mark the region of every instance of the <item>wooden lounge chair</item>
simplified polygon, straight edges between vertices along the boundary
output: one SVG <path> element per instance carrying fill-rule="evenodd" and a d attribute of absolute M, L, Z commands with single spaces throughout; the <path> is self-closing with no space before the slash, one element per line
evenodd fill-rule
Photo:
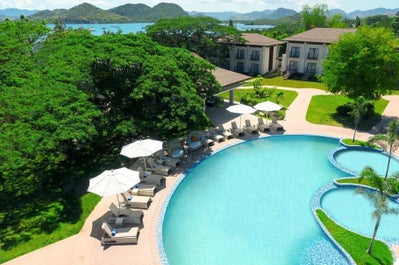
<path fill-rule="evenodd" d="M 141 182 L 149 184 L 154 184 L 160 186 L 164 185 L 165 183 L 165 177 L 162 175 L 157 174 L 153 172 L 148 171 L 144 171 L 140 166 L 139 168 L 138 166 L 137 171 L 141 172 L 139 174 Z"/>
<path fill-rule="evenodd" d="M 269 124 L 265 124 L 262 118 L 260 118 L 259 116 L 258 121 L 257 127 L 259 131 L 264 132 L 270 131 L 270 126 Z"/>
<path fill-rule="evenodd" d="M 217 142 L 221 142 L 225 140 L 225 137 L 222 135 L 216 132 L 215 128 L 211 127 L 210 127 L 208 131 L 208 134 L 210 138 Z"/>
<path fill-rule="evenodd" d="M 211 139 L 210 134 L 209 136 L 204 132 L 203 132 L 200 139 L 201 139 L 201 141 L 202 145 L 206 147 L 212 146 L 214 145 L 214 141 L 215 140 Z"/>
<path fill-rule="evenodd" d="M 218 125 L 218 128 L 217 132 L 224 136 L 226 140 L 228 140 L 234 138 L 234 136 L 231 132 L 226 130 L 223 125 Z"/>
<path fill-rule="evenodd" d="M 102 225 L 103 234 L 101 240 L 101 245 L 112 244 L 137 244 L 138 240 L 139 229 L 137 226 L 121 227 L 111 227 L 111 225 L 105 222 Z"/>
<path fill-rule="evenodd" d="M 232 122 L 231 123 L 231 131 L 235 137 L 240 137 L 245 135 L 244 130 L 240 128 L 239 129 L 235 121 L 234 121 Z"/>
<path fill-rule="evenodd" d="M 126 192 L 121 194 L 124 198 L 124 205 L 125 207 L 143 209 L 148 209 L 150 205 L 151 201 L 151 198 L 147 196 L 133 196 Z"/>
<path fill-rule="evenodd" d="M 251 124 L 250 120 L 246 119 L 245 121 L 245 125 L 244 129 L 247 133 L 252 134 L 257 134 L 258 132 L 258 130 L 256 126 Z"/>
<path fill-rule="evenodd" d="M 134 224 L 141 225 L 142 223 L 142 219 L 144 214 L 142 210 L 123 208 L 118 207 L 113 203 L 111 203 L 110 207 L 109 207 L 113 215 L 109 218 L 108 219 L 108 223 L 115 223 L 130 224 Z"/>
<path fill-rule="evenodd" d="M 156 191 L 157 185 L 153 184 L 145 184 L 147 183 L 141 184 L 141 183 L 136 185 L 130 190 L 130 194 L 134 195 L 147 196 L 153 197 L 154 196 Z"/>
<path fill-rule="evenodd" d="M 158 164 L 152 157 L 148 158 L 147 157 L 146 161 L 148 165 L 147 169 L 150 171 L 154 172 L 157 174 L 163 175 L 166 176 L 170 175 L 171 171 L 172 173 L 172 168 L 168 166 Z"/>
<path fill-rule="evenodd" d="M 280 124 L 277 121 L 277 119 L 274 115 L 272 118 L 272 122 L 270 126 L 273 129 L 277 131 L 284 131 L 284 127 Z"/>

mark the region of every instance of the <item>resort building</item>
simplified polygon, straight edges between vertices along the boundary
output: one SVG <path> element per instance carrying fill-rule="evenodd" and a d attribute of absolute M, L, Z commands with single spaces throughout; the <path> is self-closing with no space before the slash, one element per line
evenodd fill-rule
<path fill-rule="evenodd" d="M 243 43 L 237 43 L 230 46 L 229 57 L 226 64 L 228 69 L 240 73 L 244 73 L 252 76 L 263 75 L 266 73 L 275 71 L 280 68 L 279 51 L 284 42 L 267 37 L 257 33 L 243 33 L 242 37 L 247 42 Z"/>
<path fill-rule="evenodd" d="M 297 34 L 282 40 L 287 43 L 286 54 L 283 54 L 282 59 L 281 71 L 289 74 L 292 73 L 299 73 L 311 76 L 316 74 L 321 76 L 322 72 L 322 63 L 328 53 L 328 48 L 329 44 L 336 42 L 339 40 L 340 35 L 347 33 L 352 33 L 356 31 L 356 29 L 342 28 L 316 28 Z"/>

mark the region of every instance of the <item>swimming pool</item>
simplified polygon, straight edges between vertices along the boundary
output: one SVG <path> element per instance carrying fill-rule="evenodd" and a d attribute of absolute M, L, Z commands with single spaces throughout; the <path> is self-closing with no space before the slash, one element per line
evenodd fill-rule
<path fill-rule="evenodd" d="M 365 166 L 371 166 L 378 174 L 383 176 L 385 175 L 387 163 L 389 158 L 387 154 L 382 153 L 378 151 L 371 151 L 367 149 L 344 149 L 336 152 L 334 156 L 335 160 L 339 164 L 344 168 L 349 169 L 354 175 L 358 175 L 362 171 Z M 399 172 L 399 161 L 395 159 L 391 159 L 388 177 L 395 173 Z M 353 162 L 356 161 L 356 163 Z"/>
<path fill-rule="evenodd" d="M 207 158 L 190 170 L 171 196 L 164 214 L 161 228 L 162 238 L 162 246 L 169 264 L 348 264 L 345 259 L 324 234 L 313 217 L 310 205 L 312 196 L 319 188 L 336 178 L 348 176 L 333 166 L 328 159 L 329 152 L 340 145 L 338 139 L 314 136 L 293 135 L 273 136 L 245 142 L 225 149 Z"/>

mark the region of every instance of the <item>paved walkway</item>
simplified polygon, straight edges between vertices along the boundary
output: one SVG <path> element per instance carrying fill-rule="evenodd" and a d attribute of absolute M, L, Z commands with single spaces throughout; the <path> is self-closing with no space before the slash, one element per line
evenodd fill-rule
<path fill-rule="evenodd" d="M 139 265 L 156 265 L 161 264 L 158 252 L 156 233 L 159 213 L 168 191 L 181 173 L 199 157 L 192 157 L 191 161 L 181 167 L 181 172 L 176 172 L 175 176 L 167 177 L 166 187 L 157 192 L 149 209 L 144 211 L 143 227 L 140 231 L 139 241 L 138 245 L 111 246 L 103 248 L 100 244 L 99 238 L 101 234 L 100 225 L 111 202 L 117 202 L 117 196 L 106 196 L 100 201 L 86 221 L 80 233 L 7 262 L 7 265 L 25 264 L 34 265 L 50 264 L 57 265 L 102 265 L 120 264 Z M 286 112 L 286 118 L 280 122 L 286 130 L 284 134 L 309 134 L 324 135 L 345 138 L 351 138 L 354 130 L 329 126 L 311 124 L 305 120 L 306 111 L 312 96 L 325 93 L 323 91 L 312 89 L 298 89 L 298 96 Z M 208 111 L 208 114 L 215 124 L 224 124 L 228 129 L 231 120 L 236 120 L 239 125 L 240 117 L 221 108 Z M 391 117 L 399 117 L 399 96 L 385 96 L 390 102 L 384 112 L 384 122 Z M 242 140 L 234 139 L 220 144 L 216 144 L 213 148 L 214 150 Z M 356 135 L 358 139 L 367 140 L 371 133 L 360 132 Z M 241 117 L 242 122 L 247 118 L 256 123 L 255 117 L 249 114 Z M 399 246 L 395 248 L 397 257 L 399 257 Z M 384 124 L 375 127 L 381 128 Z"/>

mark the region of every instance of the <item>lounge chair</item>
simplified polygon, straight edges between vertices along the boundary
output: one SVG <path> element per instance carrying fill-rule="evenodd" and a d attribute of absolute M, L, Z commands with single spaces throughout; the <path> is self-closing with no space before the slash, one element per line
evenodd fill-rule
<path fill-rule="evenodd" d="M 146 159 L 147 165 L 148 165 L 147 168 L 149 171 L 154 172 L 161 175 L 168 176 L 172 172 L 172 168 L 168 166 L 158 164 L 152 157 L 150 157 Z"/>
<path fill-rule="evenodd" d="M 257 134 L 258 132 L 258 130 L 256 126 L 251 124 L 250 120 L 246 119 L 245 121 L 245 125 L 244 130 L 250 134 Z"/>
<path fill-rule="evenodd" d="M 278 131 L 284 131 L 284 127 L 282 125 L 277 122 L 277 118 L 274 116 L 273 115 L 272 120 L 270 127 L 275 130 Z"/>
<path fill-rule="evenodd" d="M 202 145 L 206 147 L 212 146 L 214 145 L 214 141 L 208 133 L 208 136 L 206 132 L 203 132 L 201 138 Z"/>
<path fill-rule="evenodd" d="M 187 140 L 187 144 L 189 148 L 190 151 L 194 151 L 198 150 L 203 146 L 202 143 L 201 139 L 202 135 L 197 132 L 193 131 L 188 134 Z"/>
<path fill-rule="evenodd" d="M 265 124 L 262 118 L 260 118 L 259 116 L 258 121 L 257 127 L 259 131 L 264 132 L 270 131 L 270 126 L 269 124 Z"/>
<path fill-rule="evenodd" d="M 102 225 L 103 232 L 104 232 L 101 239 L 101 245 L 110 244 L 137 244 L 138 240 L 139 229 L 137 226 L 121 227 L 114 228 L 109 224 L 105 222 Z"/>
<path fill-rule="evenodd" d="M 223 125 L 218 125 L 218 128 L 217 132 L 224 136 L 226 140 L 228 140 L 234 138 L 234 136 L 231 132 L 226 130 Z"/>
<path fill-rule="evenodd" d="M 174 169 L 179 165 L 180 161 L 180 159 L 170 157 L 166 154 L 168 153 L 163 151 L 165 150 L 163 150 L 159 152 L 154 154 L 154 158 L 155 162 L 161 165 L 167 166 L 172 168 L 173 169 Z"/>
<path fill-rule="evenodd" d="M 158 185 L 145 183 L 143 184 L 140 183 L 136 185 L 130 190 L 130 192 L 132 195 L 149 196 L 151 197 L 155 196 L 157 186 Z"/>
<path fill-rule="evenodd" d="M 217 142 L 221 142 L 225 140 L 225 137 L 222 135 L 216 132 L 215 128 L 211 127 L 210 127 L 208 131 L 209 137 L 215 141 Z"/>
<path fill-rule="evenodd" d="M 122 195 L 124 199 L 123 205 L 126 207 L 133 208 L 144 209 L 148 209 L 150 205 L 151 201 L 151 198 L 147 196 L 133 196 L 126 192 L 125 191 Z"/>
<path fill-rule="evenodd" d="M 182 159 L 184 156 L 186 152 L 184 147 L 183 142 L 181 139 L 177 139 L 177 138 L 166 143 L 166 147 L 168 155 L 173 159 Z"/>
<path fill-rule="evenodd" d="M 142 223 L 142 218 L 144 214 L 142 210 L 123 208 L 118 207 L 113 203 L 111 203 L 110 207 L 109 207 L 113 215 L 108 219 L 108 223 L 130 224 L 134 224 L 141 225 Z"/>
<path fill-rule="evenodd" d="M 149 184 L 154 184 L 160 186 L 165 184 L 165 177 L 162 175 L 157 174 L 149 171 L 144 171 L 140 166 L 139 168 L 138 166 L 137 171 L 139 171 L 139 174 L 141 182 Z"/>
<path fill-rule="evenodd" d="M 240 137 L 245 135 L 244 130 L 238 127 L 235 121 L 234 121 L 232 122 L 231 123 L 231 131 L 235 137 Z"/>

